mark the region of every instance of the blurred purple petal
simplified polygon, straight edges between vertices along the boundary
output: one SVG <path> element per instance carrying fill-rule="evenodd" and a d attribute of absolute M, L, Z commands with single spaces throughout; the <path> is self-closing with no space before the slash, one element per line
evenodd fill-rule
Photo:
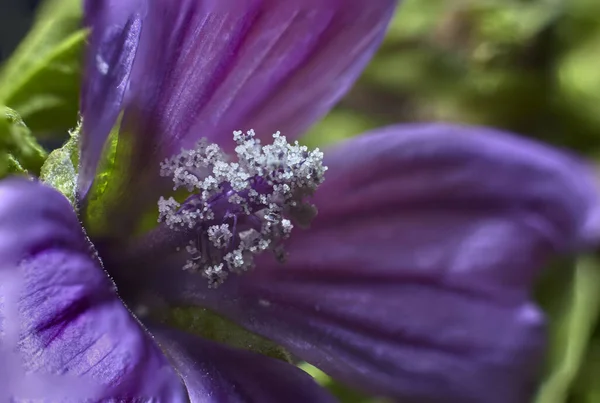
<path fill-rule="evenodd" d="M 172 329 L 152 328 L 152 332 L 183 378 L 190 393 L 191 403 L 219 403 L 223 402 L 234 403 L 254 402 L 267 403 L 332 403 L 336 400 L 323 388 L 318 385 L 310 376 L 294 366 L 279 360 L 242 350 L 234 349 Z"/>
<path fill-rule="evenodd" d="M 126 107 L 117 159 L 120 167 L 129 175 L 120 186 L 128 191 L 113 190 L 129 199 L 121 198 L 119 208 L 130 213 L 141 211 L 140 206 L 155 202 L 159 195 L 170 188 L 159 189 L 159 162 L 180 151 L 181 147 L 191 148 L 202 137 L 232 149 L 232 130 L 255 129 L 259 137 L 268 138 L 278 130 L 291 139 L 295 138 L 330 109 L 348 90 L 378 47 L 398 0 L 235 0 L 181 1 L 159 0 L 149 7 L 131 77 L 130 90 L 131 100 Z M 121 217 L 110 222 L 122 222 Z"/>
<path fill-rule="evenodd" d="M 0 292 L 2 324 L 0 330 L 3 361 L 0 371 L 2 397 L 17 397 L 36 400 L 42 397 L 51 401 L 63 401 L 66 397 L 80 401 L 97 401 L 110 398 L 154 398 L 160 401 L 183 402 L 187 397 L 181 381 L 153 341 L 125 307 L 115 293 L 114 286 L 102 269 L 82 231 L 79 222 L 66 198 L 52 189 L 41 184 L 24 180 L 3 180 L 0 184 Z"/>
<path fill-rule="evenodd" d="M 110 131 L 115 124 L 123 105 L 125 93 L 129 84 L 129 79 L 141 32 L 141 2 L 121 1 L 88 1 L 85 4 L 86 25 L 92 27 L 87 55 L 87 59 L 81 98 L 81 113 L 83 117 L 83 126 L 78 183 L 78 196 L 84 200 L 96 174 L 96 169 Z"/>
<path fill-rule="evenodd" d="M 203 278 L 178 271 L 176 267 L 165 268 L 159 288 L 173 300 L 209 306 L 250 329 L 279 342 L 291 352 L 352 385 L 402 399 L 438 402 L 526 402 L 532 395 L 544 347 L 542 314 L 529 300 L 529 287 L 544 262 L 557 254 L 571 252 L 599 239 L 598 215 L 600 204 L 591 170 L 572 157 L 543 145 L 489 129 L 444 125 L 409 125 L 386 128 L 348 141 L 325 153 L 329 174 L 314 200 L 321 212 L 308 231 L 295 231 L 286 248 L 290 259 L 283 267 L 266 258 L 256 271 L 231 279 L 215 291 L 206 289 Z"/>

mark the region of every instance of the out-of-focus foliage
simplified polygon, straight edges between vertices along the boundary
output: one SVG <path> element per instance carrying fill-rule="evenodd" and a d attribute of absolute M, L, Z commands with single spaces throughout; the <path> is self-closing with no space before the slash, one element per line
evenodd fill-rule
<path fill-rule="evenodd" d="M 337 110 L 310 134 L 309 143 L 320 143 L 323 135 L 331 142 L 370 127 L 397 122 L 439 120 L 490 125 L 511 130 L 588 153 L 596 153 L 600 148 L 600 0 L 405 0 L 393 23 L 385 44 L 358 84 Z"/>
<path fill-rule="evenodd" d="M 85 33 L 81 28 L 81 0 L 51 0 L 44 3 L 38 11 L 33 28 L 14 53 L 2 67 L 0 71 L 0 103 L 8 106 L 17 111 L 35 136 L 40 137 L 57 133 L 62 134 L 66 139 L 68 130 L 74 127 L 77 121 L 78 99 L 81 77 L 82 52 L 85 41 Z"/>
<path fill-rule="evenodd" d="M 588 349 L 597 346 L 598 342 L 591 337 L 598 323 L 600 308 L 600 260 L 592 257 L 582 257 L 576 262 L 563 262 L 547 269 L 538 287 L 538 299 L 545 307 L 549 318 L 550 348 L 547 360 L 547 371 L 546 378 L 539 391 L 536 403 L 560 403 L 569 401 L 592 402 L 581 398 L 574 400 L 573 395 L 581 393 L 588 395 L 590 386 L 594 387 L 595 381 L 590 383 L 591 379 L 581 378 L 578 392 L 574 393 L 574 383 L 579 374 L 586 375 L 580 369 L 588 358 Z"/>
<path fill-rule="evenodd" d="M 29 173 L 33 175 L 39 174 L 40 169 L 46 157 L 45 151 L 40 147 L 32 136 L 28 128 L 14 110 L 0 105 L 0 178 L 5 176 L 9 173 Z"/>

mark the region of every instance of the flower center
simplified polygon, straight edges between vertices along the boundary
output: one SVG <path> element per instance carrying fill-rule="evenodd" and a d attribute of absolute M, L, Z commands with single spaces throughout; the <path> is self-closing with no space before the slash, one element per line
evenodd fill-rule
<path fill-rule="evenodd" d="M 254 267 L 254 257 L 269 249 L 281 263 L 285 258 L 282 242 L 289 237 L 293 227 L 292 221 L 299 226 L 307 226 L 317 213 L 315 206 L 305 201 L 324 180 L 324 174 L 327 169 L 322 163 L 323 153 L 317 149 L 310 151 L 296 142 L 292 145 L 278 132 L 273 135 L 273 144 L 262 146 L 252 130 L 244 134 L 240 131 L 234 132 L 236 162 L 230 162 L 228 156 L 217 145 L 201 140 L 193 150 L 185 150 L 161 164 L 161 176 L 172 177 L 175 190 L 183 187 L 192 194 L 181 204 L 172 197 L 168 199 L 161 197 L 158 203 L 159 211 L 159 220 L 175 231 L 191 231 L 192 237 L 185 249 L 191 255 L 182 269 L 200 273 L 207 278 L 211 287 L 216 287 L 224 281 L 230 272 L 241 273 Z"/>

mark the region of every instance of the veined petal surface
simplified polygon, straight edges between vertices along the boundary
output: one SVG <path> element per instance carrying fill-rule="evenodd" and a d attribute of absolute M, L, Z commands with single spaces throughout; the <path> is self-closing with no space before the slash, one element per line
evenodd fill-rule
<path fill-rule="evenodd" d="M 593 172 L 584 162 L 550 147 L 492 129 L 438 124 L 392 126 L 374 131 L 325 151 L 329 172 L 313 200 L 321 211 L 308 231 L 295 230 L 286 248 L 290 258 L 283 266 L 266 256 L 254 271 L 228 280 L 217 290 L 207 289 L 203 278 L 178 270 L 182 261 L 163 266 L 155 286 L 173 301 L 199 304 L 218 311 L 251 330 L 279 342 L 291 352 L 355 387 L 407 401 L 455 402 L 528 402 L 534 392 L 544 349 L 544 317 L 530 299 L 530 289 L 543 264 L 556 255 L 573 252 L 598 243 L 600 202 Z"/>
<path fill-rule="evenodd" d="M 158 347 L 117 296 L 114 287 L 95 256 L 67 199 L 56 191 L 42 184 L 21 179 L 8 179 L 0 182 L 0 353 L 0 397 L 4 400 L 21 399 L 52 402 L 83 401 L 99 402 L 108 399 L 156 399 L 167 402 L 187 402 L 187 394 L 180 379 Z"/>

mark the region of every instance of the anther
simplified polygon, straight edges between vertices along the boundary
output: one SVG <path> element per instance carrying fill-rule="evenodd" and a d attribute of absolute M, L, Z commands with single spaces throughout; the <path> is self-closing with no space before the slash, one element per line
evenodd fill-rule
<path fill-rule="evenodd" d="M 231 161 L 218 145 L 200 141 L 193 150 L 185 150 L 161 164 L 161 175 L 172 177 L 175 189 L 184 188 L 192 194 L 181 204 L 173 198 L 159 198 L 159 220 L 175 231 L 187 230 L 194 235 L 186 249 L 190 257 L 182 269 L 200 273 L 208 279 L 210 287 L 216 287 L 224 281 L 230 272 L 241 273 L 253 268 L 255 256 L 267 250 L 271 251 L 280 262 L 286 260 L 282 242 L 289 237 L 295 223 L 302 227 L 306 227 L 316 214 L 316 207 L 304 200 L 312 195 L 324 179 L 323 153 L 317 149 L 310 151 L 296 142 L 292 145 L 278 132 L 273 135 L 273 143 L 262 146 L 252 130 L 245 133 L 238 131 L 234 132 L 236 161 Z"/>

